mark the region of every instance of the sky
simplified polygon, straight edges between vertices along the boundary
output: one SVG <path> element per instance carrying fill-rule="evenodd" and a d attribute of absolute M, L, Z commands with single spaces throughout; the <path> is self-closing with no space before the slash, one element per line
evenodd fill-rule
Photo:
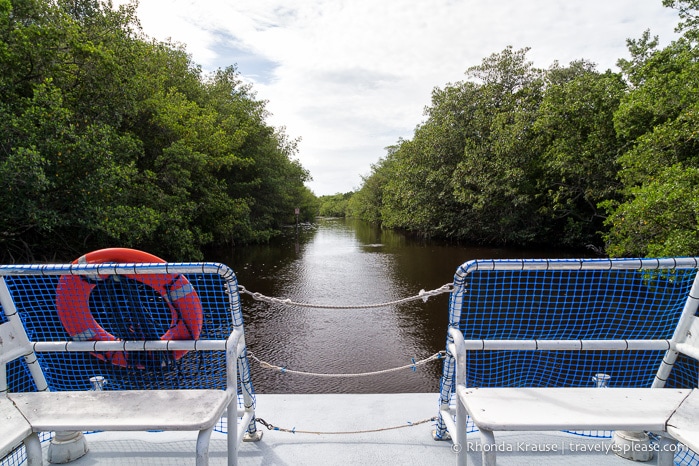
<path fill-rule="evenodd" d="M 662 47 L 678 37 L 673 31 L 678 21 L 677 11 L 663 7 L 660 0 L 257 0 L 140 0 L 137 13 L 145 34 L 157 40 L 170 40 L 184 45 L 192 60 L 207 72 L 235 64 L 243 79 L 251 84 L 257 99 L 266 101 L 270 125 L 284 130 L 290 139 L 300 139 L 297 157 L 313 178 L 306 185 L 318 196 L 358 190 L 376 162 L 386 155 L 386 148 L 402 139 L 412 139 L 416 127 L 424 121 L 424 109 L 431 104 L 431 90 L 466 79 L 465 71 L 509 46 L 519 49 L 530 47 L 527 57 L 536 67 L 548 68 L 556 61 L 563 65 L 582 58 L 597 64 L 599 71 L 616 70 L 617 59 L 628 57 L 626 39 L 639 38 L 646 29 L 658 36 Z M 114 0 L 115 6 L 129 0 Z"/>

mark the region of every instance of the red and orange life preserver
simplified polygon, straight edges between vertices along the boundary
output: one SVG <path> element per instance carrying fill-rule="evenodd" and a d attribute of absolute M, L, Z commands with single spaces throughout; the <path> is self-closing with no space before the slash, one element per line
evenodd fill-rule
<path fill-rule="evenodd" d="M 203 323 L 202 307 L 198 295 L 186 277 L 180 274 L 132 274 L 124 276 L 138 281 L 154 289 L 163 297 L 171 312 L 170 328 L 159 338 L 163 340 L 174 340 L 195 339 L 199 337 Z M 57 289 L 56 305 L 59 318 L 68 334 L 76 341 L 118 341 L 116 337 L 100 326 L 91 313 L 89 306 L 89 297 L 97 282 L 78 275 L 65 275 L 60 278 Z M 78 264 L 123 263 L 165 263 L 163 259 L 139 250 L 124 248 L 109 248 L 91 252 L 72 262 Z M 124 352 L 107 352 L 95 355 L 97 358 L 108 361 L 117 366 L 129 367 L 128 358 Z M 178 360 L 188 351 L 172 351 L 173 357 Z"/>

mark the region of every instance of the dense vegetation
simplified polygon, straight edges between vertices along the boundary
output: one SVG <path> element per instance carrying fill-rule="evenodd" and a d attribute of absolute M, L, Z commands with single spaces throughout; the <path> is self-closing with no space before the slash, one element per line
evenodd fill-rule
<path fill-rule="evenodd" d="M 114 9 L 108 0 L 0 0 L 0 247 L 1 261 L 71 259 L 95 248 L 114 246 L 139 247 L 174 261 L 200 259 L 204 248 L 265 241 L 277 234 L 283 224 L 295 222 L 294 207 L 301 207 L 300 221 L 311 220 L 314 215 L 347 215 L 429 237 L 514 246 L 590 247 L 611 256 L 699 255 L 699 0 L 663 0 L 664 5 L 679 10 L 681 38 L 661 49 L 649 32 L 628 42 L 629 58 L 619 60 L 620 73 L 599 70 L 586 59 L 538 70 L 527 59 L 528 49 L 507 48 L 466 71 L 466 80 L 435 89 L 423 120 L 410 140 L 398 140 L 374 166 L 359 191 L 316 198 L 304 184 L 310 175 L 295 158 L 298 143 L 266 123 L 267 110 L 234 66 L 205 75 L 181 46 L 150 40 L 140 29 L 133 4 Z"/>
<path fill-rule="evenodd" d="M 96 248 L 112 246 L 138 247 L 172 260 L 201 259 L 203 247 L 266 240 L 277 233 L 284 222 L 294 222 L 294 207 L 302 207 L 301 220 L 311 219 L 317 212 L 316 198 L 304 185 L 310 174 L 294 159 L 297 143 L 266 123 L 266 108 L 232 66 L 205 76 L 181 46 L 149 40 L 139 28 L 134 5 L 113 9 L 110 3 L 99 0 L 0 0 L 0 248 L 2 261 L 58 259 L 69 260 Z"/>
<path fill-rule="evenodd" d="M 319 197 L 319 206 L 318 215 L 324 217 L 345 217 L 347 210 L 349 201 L 355 193 L 353 192 L 349 192 L 347 193 L 338 193 L 334 195 L 325 195 Z"/>
<path fill-rule="evenodd" d="M 583 60 L 563 66 L 555 62 L 549 69 L 536 69 L 527 59 L 527 49 L 506 48 L 466 71 L 466 80 L 435 89 L 423 123 L 417 127 L 412 139 L 398 141 L 365 177 L 362 188 L 347 201 L 347 215 L 432 237 L 451 238 L 470 242 L 521 246 L 544 245 L 574 248 L 588 246 L 612 256 L 699 255 L 699 4 L 699 0 L 664 0 L 664 6 L 679 9 L 681 38 L 660 50 L 657 39 L 646 32 L 638 39 L 628 41 L 630 58 L 618 60 L 621 73 L 599 72 L 594 64 Z"/>

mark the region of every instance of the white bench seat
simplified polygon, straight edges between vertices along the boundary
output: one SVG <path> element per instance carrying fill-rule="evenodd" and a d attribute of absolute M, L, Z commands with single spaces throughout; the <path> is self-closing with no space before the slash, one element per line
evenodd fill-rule
<path fill-rule="evenodd" d="M 483 466 L 492 466 L 496 465 L 495 431 L 612 430 L 639 432 L 648 431 L 661 434 L 666 433 L 693 449 L 699 447 L 695 418 L 699 408 L 699 396 L 694 389 L 652 388 L 470 388 L 460 385 L 457 389 L 457 400 L 479 430 L 483 447 Z M 658 465 L 673 465 L 672 449 L 669 453 L 659 452 Z M 669 441 L 663 437 L 662 442 Z M 459 461 L 464 462 L 464 456 Z"/>
<path fill-rule="evenodd" d="M 85 431 L 198 431 L 195 454 L 197 466 L 208 466 L 210 437 L 219 420 L 227 413 L 231 420 L 225 418 L 227 433 L 227 462 L 232 466 L 237 464 L 238 446 L 244 435 L 241 425 L 249 429 L 253 440 L 258 440 L 261 435 L 254 436 L 254 401 L 251 383 L 239 377 L 238 368 L 248 369 L 237 285 L 233 271 L 221 264 L 188 263 L 184 264 L 152 263 L 138 264 L 111 262 L 107 264 L 51 264 L 37 268 L 30 266 L 0 267 L 0 311 L 7 321 L 0 324 L 0 452 L 5 453 L 24 443 L 32 466 L 42 464 L 41 445 L 36 434 L 40 432 L 56 432 L 56 437 L 49 447 L 48 459 L 61 461 L 86 452 L 85 444 L 79 445 L 80 452 L 62 448 L 70 442 L 61 440 Z M 177 334 L 150 340 L 92 339 L 71 333 L 58 313 L 62 277 L 58 279 L 58 286 L 52 277 L 68 276 L 97 276 L 101 277 L 126 275 L 159 293 L 172 312 L 176 307 L 179 321 L 184 321 L 183 315 L 196 316 L 193 323 L 201 326 L 199 331 L 188 330 L 193 339 L 180 339 Z M 169 370 L 142 373 L 144 378 L 153 376 L 154 388 L 137 390 L 116 389 L 122 384 L 110 381 L 106 391 L 95 382 L 93 391 L 52 391 L 41 364 L 53 366 L 56 385 L 62 386 L 78 376 L 66 369 L 71 365 L 80 366 L 70 358 L 63 360 L 63 353 L 81 353 L 91 358 L 101 353 L 122 354 L 121 362 L 107 358 L 125 371 L 106 372 L 117 381 L 131 376 L 128 370 L 141 371 L 129 363 L 135 352 L 166 352 L 176 360 L 186 352 L 193 353 L 191 368 L 187 359 L 178 363 L 183 370 L 182 378 L 171 379 Z M 32 322 L 31 316 L 40 315 L 38 325 L 44 325 L 44 319 L 61 324 L 73 338 L 67 342 L 51 336 L 53 323 L 46 335 L 39 331 L 30 341 L 22 317 Z M 172 281 L 170 275 L 184 278 L 184 274 L 195 274 L 199 291 L 206 299 L 195 298 L 193 285 L 172 290 L 161 289 L 153 284 Z M 110 291 L 109 301 L 99 305 L 113 310 L 120 309 L 126 299 L 147 299 L 143 293 L 117 289 Z M 18 370 L 8 371 L 8 363 L 17 360 L 22 361 L 34 384 L 22 379 Z M 70 290 L 68 298 L 87 307 L 89 290 Z M 100 369 L 88 369 L 81 372 L 83 378 L 96 377 Z M 161 376 L 171 389 L 157 389 L 157 378 Z M 94 320 L 83 324 L 93 333 L 98 326 Z M 177 389 L 183 381 L 193 389 Z M 238 407 L 238 387 L 244 407 Z M 225 374 L 220 370 L 225 355 Z M 36 354 L 51 354 L 46 359 Z M 26 280 L 15 275 L 29 275 Z M 128 302 L 136 308 L 141 304 Z"/>
<path fill-rule="evenodd" d="M 42 453 L 39 439 L 37 435 L 32 432 L 31 426 L 27 420 L 17 408 L 11 400 L 3 395 L 0 398 L 0 459 L 11 453 L 14 449 L 24 442 L 27 452 L 28 464 L 32 466 L 41 464 L 42 460 Z"/>
<path fill-rule="evenodd" d="M 498 431 L 516 430 L 541 431 L 572 430 L 618 430 L 641 431 L 646 430 L 664 432 L 668 420 L 693 390 L 689 389 L 611 388 L 467 388 L 461 385 L 457 392 L 459 399 L 464 405 L 474 424 L 481 430 Z"/>
<path fill-rule="evenodd" d="M 470 388 L 460 385 L 457 389 L 458 403 L 463 407 L 479 430 L 483 447 L 483 466 L 494 466 L 496 462 L 496 453 L 494 431 L 533 431 L 588 430 L 651 431 L 657 433 L 668 433 L 691 448 L 696 448 L 697 432 L 696 423 L 691 416 L 692 410 L 697 413 L 695 403 L 699 403 L 694 389 L 646 388 L 557 388 L 553 387 L 539 388 Z M 660 451 L 658 455 L 658 465 L 672 465 L 673 454 Z M 668 423 L 675 415 L 677 427 L 671 430 Z M 686 413 L 678 417 L 678 411 Z"/>
<path fill-rule="evenodd" d="M 76 431 L 93 430 L 122 431 L 145 430 L 169 430 L 200 431 L 213 428 L 235 395 L 224 390 L 131 390 L 126 391 L 39 392 L 13 393 L 8 395 L 25 417 L 35 432 L 50 431 Z"/>
<path fill-rule="evenodd" d="M 661 447 L 657 455 L 657 465 L 673 465 L 674 449 L 664 447 L 675 441 L 681 442 L 694 451 L 699 451 L 699 390 L 695 388 L 626 387 L 612 388 L 586 387 L 468 387 L 463 383 L 456 383 L 456 421 L 453 428 L 455 443 L 461 445 L 466 444 L 466 420 L 468 416 L 479 430 L 483 446 L 482 459 L 484 466 L 495 466 L 497 451 L 494 432 L 505 431 L 611 430 L 633 432 L 649 431 L 660 435 Z M 449 347 L 456 360 L 456 380 L 464 380 L 466 353 L 466 344 L 459 330 L 450 329 L 449 333 L 454 342 Z M 465 450 L 461 449 L 457 459 L 458 464 L 467 464 Z M 699 334 L 699 319 L 692 317 L 694 326 Z"/>
<path fill-rule="evenodd" d="M 694 451 L 699 451 L 699 393 L 695 389 L 692 394 L 687 397 L 670 418 L 667 423 L 667 432 L 673 437 Z"/>

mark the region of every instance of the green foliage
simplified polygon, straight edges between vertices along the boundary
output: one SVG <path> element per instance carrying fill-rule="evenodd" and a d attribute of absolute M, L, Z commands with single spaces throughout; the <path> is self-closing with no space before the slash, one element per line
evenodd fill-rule
<path fill-rule="evenodd" d="M 607 220 L 612 227 L 606 236 L 609 254 L 613 256 L 625 256 L 629 255 L 642 257 L 683 256 L 690 254 L 696 254 L 699 250 L 699 167 L 684 167 L 679 163 L 666 169 L 654 180 L 641 186 L 630 188 L 631 199 L 617 207 Z"/>
<path fill-rule="evenodd" d="M 299 219 L 300 222 L 312 222 L 318 214 L 320 201 L 308 187 L 304 186 L 298 188 L 299 191 L 297 196 L 299 201 L 298 207 L 300 212 Z"/>
<path fill-rule="evenodd" d="M 699 11 L 699 1 L 695 0 L 663 0 L 663 4 L 664 6 L 673 8 L 678 10 L 681 21 L 678 24 L 676 31 L 680 32 L 685 31 L 685 36 L 695 39 L 699 38 L 699 16 L 696 11 Z"/>
<path fill-rule="evenodd" d="M 598 208 L 599 202 L 618 199 L 620 195 L 620 186 L 616 178 L 619 167 L 617 159 L 622 147 L 614 129 L 613 116 L 627 88 L 619 75 L 608 71 L 602 75 L 594 70 L 594 65 L 584 62 L 573 62 L 570 67 L 564 69 L 554 66 L 549 72 L 549 84 L 538 112 L 534 128 L 539 137 L 541 170 L 537 182 L 542 204 L 539 212 L 544 216 L 551 239 L 558 237 L 558 244 L 569 247 L 599 243 L 598 232 L 603 228 L 604 212 Z"/>
<path fill-rule="evenodd" d="M 430 105 L 411 139 L 400 140 L 373 166 L 358 192 L 316 198 L 304 184 L 311 177 L 295 158 L 298 142 L 266 123 L 267 109 L 232 66 L 205 76 L 180 45 L 152 41 L 141 33 L 133 3 L 114 9 L 107 0 L 0 0 L 0 244 L 5 260 L 73 259 L 89 250 L 109 246 L 140 247 L 171 260 L 201 259 L 203 248 L 268 240 L 294 220 L 312 220 L 315 214 L 354 217 L 430 237 L 452 238 L 477 243 L 579 247 L 605 243 L 609 255 L 698 255 L 699 169 L 699 0 L 664 0 L 662 4 L 679 10 L 681 38 L 661 50 L 649 31 L 628 42 L 630 57 L 618 61 L 622 73 L 599 72 L 586 60 L 537 70 L 527 59 L 528 50 L 507 48 L 466 71 L 466 80 L 434 89 Z"/>
<path fill-rule="evenodd" d="M 626 95 L 615 117 L 615 123 L 620 134 L 627 138 L 635 137 L 629 145 L 629 150 L 620 157 L 620 178 L 624 184 L 625 202 L 604 204 L 611 214 L 606 223 L 608 230 L 606 236 L 609 254 L 622 256 L 633 255 L 699 255 L 699 243 L 697 239 L 697 216 L 699 212 L 699 192 L 695 189 L 699 165 L 699 80 L 697 76 L 699 51 L 687 38 L 682 38 L 660 51 L 651 54 L 635 68 L 644 76 L 643 84 Z"/>
<path fill-rule="evenodd" d="M 467 70 L 468 80 L 433 90 L 432 105 L 426 109 L 427 120 L 417 128 L 412 139 L 399 141 L 376 166 L 347 206 L 350 215 L 392 227 L 403 228 L 420 234 L 494 244 L 563 246 L 569 248 L 590 247 L 614 256 L 699 255 L 699 16 L 698 0 L 664 0 L 664 5 L 678 9 L 681 20 L 677 28 L 684 36 L 660 50 L 658 38 L 645 31 L 640 38 L 627 40 L 630 58 L 617 61 L 622 73 L 597 72 L 594 64 L 580 60 L 562 68 L 557 62 L 548 71 L 534 69 L 526 59 L 527 49 L 515 51 L 510 47 L 483 60 L 482 65 Z"/>
<path fill-rule="evenodd" d="M 303 206 L 306 218 L 313 216 L 315 197 L 303 184 L 310 176 L 295 158 L 297 142 L 267 124 L 265 106 L 242 81 L 233 66 L 204 77 L 181 46 L 148 40 L 140 31 L 133 3 L 113 9 L 110 2 L 97 0 L 0 0 L 0 168 L 2 192 L 0 245 L 6 260 L 53 258 L 69 260 L 92 249 L 113 246 L 138 247 L 172 260 L 201 259 L 203 247 L 266 240 L 277 234 L 283 224 L 293 221 L 294 207 Z"/>
<path fill-rule="evenodd" d="M 661 51 L 653 53 L 637 67 L 636 74 L 643 75 L 643 84 L 626 95 L 614 117 L 616 129 L 620 136 L 630 141 L 628 150 L 620 160 L 623 166 L 620 174 L 623 182 L 628 186 L 635 186 L 649 181 L 665 168 L 678 163 L 697 158 L 696 132 L 696 106 L 698 101 L 699 75 L 698 50 L 684 39 L 680 39 Z"/>
<path fill-rule="evenodd" d="M 347 212 L 349 199 L 353 196 L 354 192 L 350 192 L 346 193 L 338 193 L 334 195 L 330 195 L 320 196 L 319 201 L 319 206 L 318 215 L 325 217 L 345 217 Z"/>
<path fill-rule="evenodd" d="M 394 146 L 389 148 L 389 155 L 371 166 L 372 171 L 370 175 L 363 178 L 363 184 L 360 190 L 354 193 L 347 202 L 347 207 L 345 212 L 347 217 L 356 218 L 372 224 L 381 224 L 382 220 L 381 213 L 382 199 L 384 188 L 390 178 L 391 174 L 390 162 L 392 158 L 391 155 L 398 148 Z"/>
<path fill-rule="evenodd" d="M 456 199 L 471 208 L 478 219 L 478 226 L 470 236 L 486 242 L 529 244 L 536 241 L 536 233 L 539 224 L 535 198 L 535 182 L 538 169 L 536 141 L 532 129 L 542 99 L 544 83 L 542 70 L 536 69 L 526 59 L 527 49 L 515 51 L 508 47 L 502 53 L 492 55 L 479 66 L 470 69 L 466 74 L 482 82 L 477 91 L 475 116 L 469 123 L 469 136 L 465 141 L 462 158 L 457 165 L 452 182 Z"/>
<path fill-rule="evenodd" d="M 611 117 L 625 88 L 620 76 L 612 73 L 599 74 L 589 62 L 575 62 L 566 68 L 556 65 L 549 70 L 535 69 L 526 58 L 528 49 L 516 50 L 509 47 L 498 54 L 494 54 L 465 72 L 469 80 L 433 90 L 431 106 L 426 109 L 427 120 L 417 128 L 412 140 L 403 140 L 389 148 L 388 155 L 372 168 L 362 187 L 349 202 L 348 211 L 350 215 L 390 227 L 406 229 L 429 237 L 453 238 L 476 243 L 526 245 L 543 244 L 572 247 L 600 240 L 595 236 L 603 218 L 597 211 L 597 202 L 617 195 L 616 163 L 619 147 Z"/>

